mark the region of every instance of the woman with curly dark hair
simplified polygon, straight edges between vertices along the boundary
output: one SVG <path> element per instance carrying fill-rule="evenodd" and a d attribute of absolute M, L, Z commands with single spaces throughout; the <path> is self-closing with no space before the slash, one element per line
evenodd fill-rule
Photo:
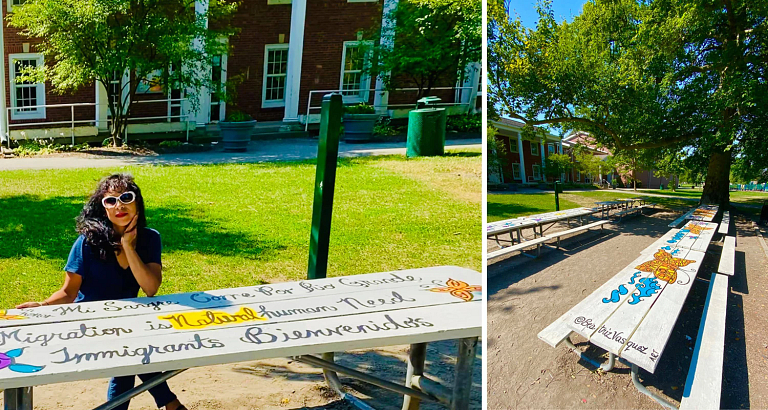
<path fill-rule="evenodd" d="M 137 298 L 140 287 L 148 296 L 155 296 L 162 281 L 161 246 L 160 233 L 146 226 L 145 206 L 141 191 L 130 174 L 115 174 L 101 180 L 96 190 L 90 197 L 77 219 L 77 230 L 80 234 L 73 246 L 65 268 L 66 274 L 63 287 L 41 302 L 25 302 L 16 308 L 30 308 L 49 305 L 129 298 Z M 159 408 L 165 406 L 165 410 L 186 410 L 169 388 L 166 382 L 149 390 Z M 129 390 L 134 386 L 135 376 L 122 376 L 111 379 L 108 391 L 109 400 Z M 143 380 L 148 380 L 158 373 L 138 375 Z M 129 401 L 114 409 L 127 410 Z"/>

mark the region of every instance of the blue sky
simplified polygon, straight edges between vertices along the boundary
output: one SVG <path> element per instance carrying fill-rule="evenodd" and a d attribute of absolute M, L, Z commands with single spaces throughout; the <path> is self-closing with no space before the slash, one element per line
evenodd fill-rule
<path fill-rule="evenodd" d="M 519 14 L 523 25 L 528 28 L 534 29 L 538 19 L 538 15 L 535 8 L 536 4 L 536 0 L 513 0 L 511 6 L 511 14 L 514 19 L 515 13 Z M 573 16 L 581 14 L 582 6 L 587 0 L 552 0 L 552 6 L 556 21 L 561 22 L 562 20 L 573 21 Z"/>

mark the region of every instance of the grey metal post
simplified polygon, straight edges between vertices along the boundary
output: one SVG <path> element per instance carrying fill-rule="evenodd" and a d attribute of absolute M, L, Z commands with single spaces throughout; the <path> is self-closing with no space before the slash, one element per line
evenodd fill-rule
<path fill-rule="evenodd" d="M 33 410 L 33 389 L 30 385 L 30 387 L 7 389 L 4 392 L 4 404 L 5 410 Z"/>
<path fill-rule="evenodd" d="M 451 410 L 467 410 L 469 407 L 470 395 L 472 383 L 472 373 L 478 338 L 476 337 L 459 339 L 459 345 L 452 401 L 451 404 Z"/>
<path fill-rule="evenodd" d="M 406 387 L 411 388 L 413 384 L 413 377 L 423 375 L 426 356 L 427 343 L 419 343 L 417 344 L 412 344 L 410 347 L 405 385 Z M 402 410 L 417 410 L 420 405 L 420 401 L 418 398 L 407 395 L 405 395 L 403 401 Z"/>

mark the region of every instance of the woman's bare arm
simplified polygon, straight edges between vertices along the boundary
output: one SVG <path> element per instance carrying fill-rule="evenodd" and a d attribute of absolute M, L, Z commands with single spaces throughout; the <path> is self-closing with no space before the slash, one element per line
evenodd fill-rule
<path fill-rule="evenodd" d="M 70 272 L 66 272 L 64 284 L 61 288 L 43 301 L 41 302 L 26 302 L 16 306 L 16 308 L 33 308 L 48 305 L 72 303 L 76 298 L 82 282 L 82 277 L 78 274 Z"/>

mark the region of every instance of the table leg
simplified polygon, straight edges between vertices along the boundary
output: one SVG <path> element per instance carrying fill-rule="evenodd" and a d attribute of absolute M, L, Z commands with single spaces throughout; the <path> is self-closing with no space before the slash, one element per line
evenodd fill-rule
<path fill-rule="evenodd" d="M 7 389 L 4 392 L 4 404 L 5 410 L 33 410 L 33 389 L 30 385 L 30 387 Z"/>
<path fill-rule="evenodd" d="M 451 410 L 467 410 L 469 407 L 471 387 L 472 385 L 472 373 L 478 339 L 477 337 L 472 337 L 459 340 L 459 346 L 453 392 L 453 396 L 451 402 Z"/>
<path fill-rule="evenodd" d="M 410 347 L 405 385 L 406 387 L 411 388 L 413 384 L 413 380 L 414 376 L 423 376 L 427 343 L 419 343 L 417 344 L 412 344 Z M 419 410 L 420 401 L 418 398 L 408 395 L 404 395 L 402 410 Z"/>
<path fill-rule="evenodd" d="M 522 238 L 521 229 L 519 228 L 518 227 L 517 232 L 518 244 L 522 243 Z"/>
<path fill-rule="evenodd" d="M 614 368 L 616 356 L 612 353 L 609 352 L 609 357 L 607 362 L 602 364 L 593 359 L 588 357 L 575 346 L 570 339 L 570 336 L 565 339 L 564 343 L 578 356 L 583 360 L 589 363 L 595 367 L 599 368 L 606 372 L 610 371 Z"/>
<path fill-rule="evenodd" d="M 640 382 L 638 376 L 638 366 L 633 364 L 632 363 L 631 368 L 632 380 L 637 390 L 646 395 L 650 397 L 665 408 L 673 410 L 677 410 L 677 407 L 663 398 L 650 391 L 644 386 Z"/>

